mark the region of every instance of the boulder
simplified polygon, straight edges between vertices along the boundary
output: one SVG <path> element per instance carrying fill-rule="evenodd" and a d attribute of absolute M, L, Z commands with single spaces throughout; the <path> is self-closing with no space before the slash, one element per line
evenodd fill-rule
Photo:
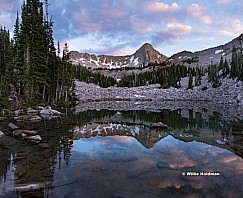
<path fill-rule="evenodd" d="M 4 135 L 4 134 L 0 129 L 0 137 Z"/>
<path fill-rule="evenodd" d="M 225 142 L 224 142 L 220 140 L 216 140 L 216 143 L 221 145 L 225 145 Z"/>
<path fill-rule="evenodd" d="M 25 111 L 23 109 L 19 109 L 19 110 L 14 111 L 14 115 L 17 116 L 26 114 L 25 113 Z"/>
<path fill-rule="evenodd" d="M 9 125 L 8 125 L 11 130 L 15 130 L 18 129 L 18 126 L 17 126 L 11 122 L 10 121 Z"/>
<path fill-rule="evenodd" d="M 40 112 L 38 110 L 30 108 L 29 106 L 27 109 L 27 114 L 38 114 Z"/>
<path fill-rule="evenodd" d="M 44 108 L 40 111 L 40 114 L 45 115 L 61 115 L 62 113 L 56 110 L 50 108 L 52 107 L 48 106 Z"/>
<path fill-rule="evenodd" d="M 25 138 L 29 136 L 29 137 L 37 135 L 37 131 L 27 130 L 15 130 L 13 133 L 14 136 L 18 138 L 20 138 L 24 137 Z"/>
<path fill-rule="evenodd" d="M 41 141 L 42 139 L 40 135 L 36 135 L 34 136 L 30 136 L 26 137 L 26 139 L 36 141 Z"/>
<path fill-rule="evenodd" d="M 10 116 L 12 114 L 11 110 L 7 109 L 3 109 L 0 111 L 0 115 L 5 116 Z"/>
<path fill-rule="evenodd" d="M 38 110 L 42 110 L 46 107 L 38 106 L 37 110 L 38 108 Z"/>
<path fill-rule="evenodd" d="M 34 123 L 42 121 L 42 118 L 40 116 L 36 115 L 20 115 L 22 116 L 14 117 L 14 121 L 15 120 L 18 122 L 33 122 Z"/>

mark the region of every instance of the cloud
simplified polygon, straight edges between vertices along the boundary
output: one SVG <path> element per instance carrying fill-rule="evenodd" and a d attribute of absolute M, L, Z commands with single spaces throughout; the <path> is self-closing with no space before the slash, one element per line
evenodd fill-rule
<path fill-rule="evenodd" d="M 14 1 L 12 0 L 8 1 L 2 0 L 4 1 L 0 0 L 0 11 L 9 11 L 13 10 L 14 6 Z"/>
<path fill-rule="evenodd" d="M 168 31 L 169 33 L 170 31 L 170 34 L 177 36 L 183 36 L 193 31 L 191 30 L 193 29 L 192 26 L 188 25 L 179 24 L 173 23 L 174 24 L 169 24 L 167 25 Z"/>
<path fill-rule="evenodd" d="M 199 4 L 192 4 L 188 7 L 188 11 L 187 9 L 189 16 L 190 16 L 200 21 L 200 22 L 208 25 L 212 23 L 212 19 L 207 15 L 204 14 L 203 9 Z"/>
<path fill-rule="evenodd" d="M 96 31 L 100 29 L 101 29 L 102 26 L 103 25 L 98 22 L 93 20 L 90 15 L 86 10 L 80 10 L 80 11 L 73 14 L 74 24 L 75 22 L 76 27 L 82 31 L 87 32 L 91 32 Z"/>
<path fill-rule="evenodd" d="M 121 56 L 130 55 L 134 53 L 134 51 L 126 49 L 119 49 L 117 50 L 112 51 L 114 52 L 109 53 L 114 56 Z"/>
<path fill-rule="evenodd" d="M 135 32 L 143 34 L 149 33 L 149 32 L 153 31 L 153 28 L 151 24 L 149 24 L 146 22 L 138 18 L 135 17 L 131 19 L 131 29 Z"/>
<path fill-rule="evenodd" d="M 235 37 L 238 36 L 243 33 L 243 22 L 241 20 L 237 19 L 227 22 L 223 21 L 221 26 L 224 26 L 219 30 L 219 34 L 223 36 Z"/>
<path fill-rule="evenodd" d="M 175 44 L 179 38 L 186 36 L 191 33 L 193 32 L 193 27 L 190 25 L 186 25 L 175 23 L 170 23 L 172 24 L 167 24 L 167 30 L 163 30 L 157 33 L 154 38 L 155 40 L 153 41 L 159 42 L 171 44 Z"/>
<path fill-rule="evenodd" d="M 6 14 L 0 14 L 0 26 L 4 26 L 8 28 L 9 27 L 12 25 L 12 21 L 13 22 L 9 13 L 4 13 Z"/>
<path fill-rule="evenodd" d="M 109 4 L 106 4 L 102 5 L 100 10 L 99 11 L 102 16 L 107 19 L 107 18 L 118 19 L 124 17 L 126 13 L 124 9 L 120 9 L 122 8 L 116 6 L 111 9 Z"/>
<path fill-rule="evenodd" d="M 165 4 L 161 2 L 154 2 L 156 3 L 152 3 L 146 6 L 146 11 L 151 13 L 160 12 L 164 12 L 175 11 L 179 10 L 179 7 L 177 3 L 173 3 L 172 5 Z"/>
<path fill-rule="evenodd" d="M 230 2 L 232 0 L 218 0 L 216 1 L 220 4 L 226 4 Z"/>

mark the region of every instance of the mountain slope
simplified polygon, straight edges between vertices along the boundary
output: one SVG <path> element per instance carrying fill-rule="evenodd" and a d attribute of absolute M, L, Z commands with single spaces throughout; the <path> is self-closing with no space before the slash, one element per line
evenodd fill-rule
<path fill-rule="evenodd" d="M 183 51 L 173 55 L 169 58 L 169 62 L 171 63 L 178 64 L 182 64 L 190 66 L 195 66 L 206 67 L 212 63 L 219 63 L 219 62 L 222 56 L 223 58 L 224 59 L 229 60 L 231 59 L 233 46 L 237 48 L 243 47 L 243 34 L 240 35 L 240 36 L 227 43 L 226 44 L 211 48 L 200 51 L 193 52 L 187 51 Z"/>
<path fill-rule="evenodd" d="M 75 64 L 79 64 L 86 67 L 90 68 L 111 69 L 117 68 L 132 67 L 140 67 L 143 65 L 147 65 L 150 63 L 162 63 L 162 62 L 167 60 L 167 57 L 155 50 L 151 44 L 146 43 L 138 49 L 134 54 L 130 55 L 122 56 L 100 55 L 97 56 L 93 54 L 84 53 L 80 53 L 76 51 L 71 51 L 70 54 L 70 58 L 72 63 Z"/>

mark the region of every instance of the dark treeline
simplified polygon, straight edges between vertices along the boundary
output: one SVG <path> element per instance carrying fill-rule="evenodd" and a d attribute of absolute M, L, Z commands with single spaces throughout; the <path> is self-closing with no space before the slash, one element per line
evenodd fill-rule
<path fill-rule="evenodd" d="M 10 97 L 17 99 L 20 105 L 51 104 L 56 104 L 62 102 L 68 104 L 70 101 L 72 93 L 73 81 L 72 69 L 71 64 L 68 63 L 68 52 L 67 45 L 63 52 L 63 58 L 59 58 L 60 48 L 56 54 L 53 36 L 53 21 L 48 16 L 48 0 L 45 1 L 46 6 L 46 10 L 43 9 L 43 3 L 39 0 L 24 0 L 21 10 L 21 18 L 17 12 L 16 21 L 14 27 L 14 34 L 12 40 L 10 37 L 8 31 L 1 27 L 0 34 L 1 38 L 0 43 L 0 99 L 3 106 Z"/>
<path fill-rule="evenodd" d="M 74 77 L 79 80 L 82 81 L 89 83 L 93 83 L 101 86 L 102 87 L 106 88 L 110 86 L 114 86 L 116 84 L 116 80 L 115 79 L 111 77 L 107 77 L 97 72 L 93 72 L 86 68 L 79 65 L 73 65 L 74 71 Z"/>
<path fill-rule="evenodd" d="M 204 73 L 203 68 L 191 68 L 184 66 L 180 65 L 164 66 L 165 65 L 150 66 L 152 69 L 145 72 L 141 72 L 141 73 L 124 76 L 121 80 L 117 82 L 114 78 L 105 76 L 97 72 L 92 71 L 86 68 L 79 65 L 73 65 L 74 69 L 74 77 L 79 80 L 89 83 L 93 83 L 105 88 L 110 86 L 129 87 L 143 86 L 151 84 L 160 84 L 162 88 L 175 87 L 180 87 L 181 78 L 188 76 L 191 80 L 194 76 L 195 82 L 195 86 L 201 85 L 201 78 Z M 189 83 L 188 88 L 193 88 L 192 79 Z"/>
<path fill-rule="evenodd" d="M 180 84 L 181 78 L 188 76 L 195 76 L 195 79 L 199 79 L 197 85 L 199 85 L 201 81 L 200 82 L 201 77 L 203 74 L 203 70 L 200 68 L 189 68 L 182 65 L 173 65 L 171 66 L 165 66 L 167 67 L 161 66 L 157 67 L 153 67 L 153 70 L 147 71 L 142 73 L 129 75 L 122 78 L 118 85 L 127 87 L 142 86 L 152 84 L 160 84 L 162 88 L 175 87 L 179 87 L 182 85 Z"/>

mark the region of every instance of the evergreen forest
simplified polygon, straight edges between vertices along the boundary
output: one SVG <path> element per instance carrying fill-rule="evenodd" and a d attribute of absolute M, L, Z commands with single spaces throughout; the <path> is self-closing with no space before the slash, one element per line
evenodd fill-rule
<path fill-rule="evenodd" d="M 68 61 L 68 49 L 66 44 L 63 50 L 63 57 L 60 59 L 60 47 L 56 50 L 53 37 L 53 22 L 48 13 L 48 0 L 43 3 L 39 0 L 25 0 L 21 8 L 21 14 L 17 13 L 16 20 L 14 27 L 13 38 L 10 38 L 10 32 L 3 27 L 0 28 L 0 105 L 3 106 L 7 105 L 9 99 L 16 99 L 19 106 L 49 104 L 70 104 L 73 93 L 73 77 L 71 64 Z"/>

